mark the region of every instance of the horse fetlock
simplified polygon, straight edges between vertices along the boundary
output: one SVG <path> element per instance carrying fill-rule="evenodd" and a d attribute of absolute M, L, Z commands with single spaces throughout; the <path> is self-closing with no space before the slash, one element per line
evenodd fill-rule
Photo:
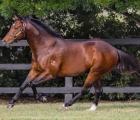
<path fill-rule="evenodd" d="M 43 102 L 47 102 L 47 97 L 45 96 L 40 95 L 37 99 L 38 101 Z"/>
<path fill-rule="evenodd" d="M 42 100 L 43 102 L 47 102 L 47 97 L 46 96 L 42 96 Z"/>
<path fill-rule="evenodd" d="M 13 104 L 9 104 L 8 103 L 7 108 L 11 108 L 15 105 Z"/>
<path fill-rule="evenodd" d="M 70 101 L 69 102 L 64 104 L 65 107 L 71 106 L 73 103 L 74 102 Z"/>

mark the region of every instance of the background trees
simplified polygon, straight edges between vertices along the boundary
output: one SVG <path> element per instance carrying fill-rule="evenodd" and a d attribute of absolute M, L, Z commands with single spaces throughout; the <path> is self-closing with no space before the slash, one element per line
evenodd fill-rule
<path fill-rule="evenodd" d="M 99 38 L 107 39 L 112 38 L 139 38 L 140 36 L 139 31 L 140 33 L 139 23 L 140 13 L 139 9 L 140 9 L 140 0 L 0 0 L 0 38 L 2 39 L 9 29 L 9 28 L 12 23 L 12 19 L 14 15 L 21 15 L 21 16 L 29 14 L 35 14 L 41 18 L 52 27 L 61 33 L 63 37 L 68 39 L 72 38 L 76 39 L 76 38 L 80 39 Z M 31 55 L 30 51 L 28 47 L 21 47 L 20 49 L 17 47 L 13 47 L 9 49 L 5 48 L 0 48 L 0 63 L 30 63 Z M 103 82 L 102 82 L 104 86 L 127 86 L 138 85 L 138 79 L 135 75 L 134 77 L 124 75 L 122 76 L 114 71 L 113 71 L 107 75 L 103 78 Z M 28 71 L 1 71 L 0 80 L 0 86 L 19 86 L 23 81 L 27 75 Z M 134 46 L 114 46 L 125 51 L 136 57 L 138 59 L 140 59 L 140 46 Z M 84 79 L 86 75 L 82 76 L 76 77 L 74 79 L 74 86 L 82 86 Z M 58 86 L 57 82 L 50 81 L 42 85 L 49 86 Z M 123 95 L 113 94 L 112 96 L 111 94 L 107 97 L 114 98 L 127 98 Z M 58 79 L 59 85 L 63 86 L 64 82 L 63 79 Z"/>

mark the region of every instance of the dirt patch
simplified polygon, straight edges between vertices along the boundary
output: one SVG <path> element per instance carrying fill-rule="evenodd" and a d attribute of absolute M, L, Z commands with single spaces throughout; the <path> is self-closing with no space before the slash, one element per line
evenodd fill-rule
<path fill-rule="evenodd" d="M 19 96 L 18 102 L 17 100 L 16 104 L 23 103 L 23 104 L 30 103 L 38 103 L 36 104 L 42 103 L 37 100 L 34 100 L 36 99 L 32 96 L 21 96 L 20 98 Z M 13 97 L 15 95 L 1 95 L 0 98 L 0 104 L 6 104 L 7 105 Z M 60 102 L 64 103 L 64 98 L 61 97 L 61 98 L 56 97 L 52 97 L 48 96 L 47 99 L 47 103 L 56 103 Z M 105 100 L 101 100 L 100 103 L 116 102 L 140 102 L 140 100 L 132 100 L 118 101 Z M 88 102 L 92 103 L 93 101 L 94 100 L 89 100 L 85 99 L 87 100 L 81 100 L 81 99 L 76 102 L 83 102 L 84 103 Z"/>
<path fill-rule="evenodd" d="M 24 103 L 22 104 L 29 103 L 42 103 L 36 100 L 35 99 L 34 97 L 26 96 L 27 97 L 23 96 L 21 97 L 20 97 L 16 103 L 18 104 L 19 103 Z M 0 96 L 0 104 L 8 104 L 12 98 L 14 96 Z M 47 97 L 47 102 L 51 103 L 64 102 L 64 99 L 60 98 L 59 100 L 59 98 L 55 98 Z"/>

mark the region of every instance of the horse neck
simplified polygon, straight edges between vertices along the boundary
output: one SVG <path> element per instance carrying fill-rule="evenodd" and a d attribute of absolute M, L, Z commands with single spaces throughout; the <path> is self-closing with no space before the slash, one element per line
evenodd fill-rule
<path fill-rule="evenodd" d="M 45 50 L 50 49 L 50 47 L 51 47 L 55 44 L 57 39 L 56 39 L 50 35 L 46 32 L 42 30 L 27 30 L 27 41 L 32 52 L 35 58 L 37 58 L 40 52 L 42 52 L 42 50 L 45 46 Z"/>

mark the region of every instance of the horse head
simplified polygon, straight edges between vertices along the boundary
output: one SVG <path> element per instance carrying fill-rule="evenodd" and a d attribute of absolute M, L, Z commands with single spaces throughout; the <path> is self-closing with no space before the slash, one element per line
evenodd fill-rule
<path fill-rule="evenodd" d="M 15 16 L 14 19 L 15 22 L 14 22 L 9 31 L 3 39 L 2 41 L 4 45 L 8 47 L 9 46 L 13 43 L 25 38 L 27 36 L 25 36 L 26 22 L 22 19 L 19 17 Z"/>

